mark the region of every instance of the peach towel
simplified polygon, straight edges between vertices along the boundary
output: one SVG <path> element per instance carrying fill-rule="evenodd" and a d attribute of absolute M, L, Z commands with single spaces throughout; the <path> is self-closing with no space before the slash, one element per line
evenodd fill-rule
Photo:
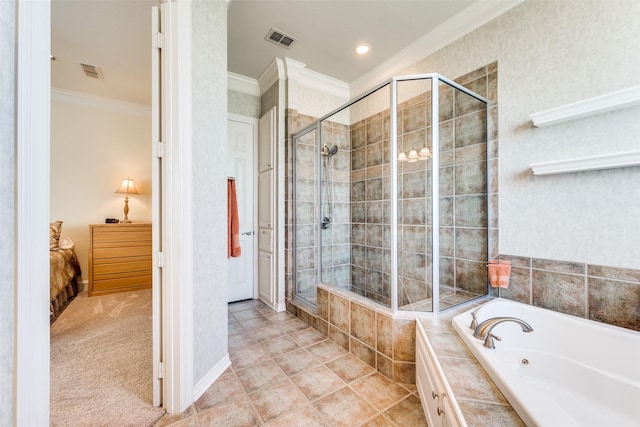
<path fill-rule="evenodd" d="M 239 220 L 237 202 L 237 198 L 235 180 L 232 179 L 228 179 L 228 257 L 241 257 L 241 251 L 239 229 Z"/>
<path fill-rule="evenodd" d="M 489 280 L 491 287 L 507 288 L 509 286 L 510 270 L 510 262 L 505 260 L 490 260 L 488 266 L 488 274 Z"/>

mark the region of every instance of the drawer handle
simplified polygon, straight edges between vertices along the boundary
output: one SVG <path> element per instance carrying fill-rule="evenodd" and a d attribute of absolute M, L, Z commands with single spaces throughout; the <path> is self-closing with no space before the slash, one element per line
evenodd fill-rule
<path fill-rule="evenodd" d="M 435 399 L 433 400 L 438 399 L 439 395 L 439 394 L 434 391 L 432 391 L 432 398 Z"/>
<path fill-rule="evenodd" d="M 437 408 L 437 412 L 440 417 L 443 413 L 444 414 L 445 411 L 443 410 L 438 406 Z"/>

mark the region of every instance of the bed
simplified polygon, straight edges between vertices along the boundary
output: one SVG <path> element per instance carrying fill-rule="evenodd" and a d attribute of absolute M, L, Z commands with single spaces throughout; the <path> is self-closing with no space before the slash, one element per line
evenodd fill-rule
<path fill-rule="evenodd" d="M 74 248 L 74 242 L 69 238 L 61 233 L 62 229 L 62 221 L 57 221 L 50 224 L 50 322 L 55 321 L 62 312 L 78 293 L 77 279 L 81 274 L 79 263 Z"/>

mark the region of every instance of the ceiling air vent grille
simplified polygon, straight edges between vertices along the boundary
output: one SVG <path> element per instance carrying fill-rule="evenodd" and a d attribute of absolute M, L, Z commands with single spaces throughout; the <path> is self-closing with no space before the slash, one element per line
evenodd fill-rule
<path fill-rule="evenodd" d="M 278 45 L 289 49 L 296 39 L 296 37 L 289 35 L 284 32 L 274 28 L 271 28 L 267 35 L 266 34 L 265 40 L 269 41 Z"/>
<path fill-rule="evenodd" d="M 96 79 L 103 80 L 103 76 L 101 71 L 99 67 L 93 65 L 82 63 L 80 63 L 81 66 L 86 76 L 90 78 Z"/>

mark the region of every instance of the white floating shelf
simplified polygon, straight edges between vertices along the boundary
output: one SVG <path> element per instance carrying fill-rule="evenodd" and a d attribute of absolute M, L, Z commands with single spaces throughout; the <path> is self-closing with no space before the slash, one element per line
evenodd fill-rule
<path fill-rule="evenodd" d="M 630 88 L 607 94 L 572 103 L 550 109 L 529 115 L 535 127 L 543 127 L 591 116 L 608 112 L 640 105 L 640 86 L 635 86 Z"/>
<path fill-rule="evenodd" d="M 542 163 L 531 164 L 530 167 L 534 175 L 546 175 L 578 172 L 627 167 L 640 166 L 640 149 L 632 151 L 586 157 L 557 161 Z"/>

